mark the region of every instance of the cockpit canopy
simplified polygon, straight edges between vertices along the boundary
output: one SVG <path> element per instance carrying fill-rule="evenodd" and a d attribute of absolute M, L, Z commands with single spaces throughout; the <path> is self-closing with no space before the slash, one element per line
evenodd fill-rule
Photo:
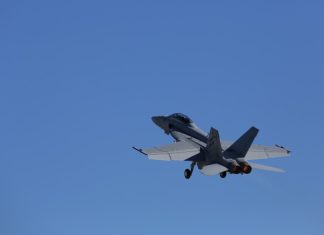
<path fill-rule="evenodd" d="M 192 123 L 193 123 L 191 119 L 187 116 L 181 113 L 176 113 L 169 116 L 176 119 L 184 124 L 189 125 Z"/>

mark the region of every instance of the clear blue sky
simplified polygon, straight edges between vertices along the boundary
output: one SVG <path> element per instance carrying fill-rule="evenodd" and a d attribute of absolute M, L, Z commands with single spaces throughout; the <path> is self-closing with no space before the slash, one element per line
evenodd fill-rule
<path fill-rule="evenodd" d="M 0 235 L 171 234 L 319 234 L 323 232 L 324 202 L 323 166 L 324 100 L 324 18 L 322 1 L 224 1 L 158 1 L 15 1 L 3 0 L 0 5 Z M 164 162 L 150 161 L 133 151 L 130 146 L 149 146 L 169 143 L 173 141 L 151 122 L 150 116 L 170 114 L 174 112 L 182 112 L 190 116 L 202 128 L 206 130 L 213 126 L 219 130 L 223 139 L 235 139 L 253 124 L 261 130 L 255 142 L 264 145 L 282 144 L 293 151 L 291 158 L 266 160 L 261 163 L 284 168 L 287 172 L 283 174 L 255 171 L 245 176 L 231 175 L 224 180 L 217 177 L 204 177 L 197 170 L 189 181 L 184 179 L 182 171 L 190 165 L 185 162 Z"/>

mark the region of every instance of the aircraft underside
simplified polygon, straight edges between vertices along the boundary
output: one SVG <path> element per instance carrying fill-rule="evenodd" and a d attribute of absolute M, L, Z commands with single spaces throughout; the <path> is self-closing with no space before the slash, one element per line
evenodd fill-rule
<path fill-rule="evenodd" d="M 217 129 L 211 128 L 209 134 L 205 133 L 194 124 L 190 118 L 182 114 L 177 113 L 169 116 L 159 116 L 151 117 L 154 123 L 164 130 L 164 132 L 171 135 L 175 140 L 175 143 L 149 148 L 139 148 L 133 147 L 134 149 L 147 156 L 147 158 L 152 160 L 173 161 L 187 161 L 191 162 L 190 167 L 183 172 L 186 179 L 190 178 L 196 165 L 202 174 L 210 176 L 218 174 L 221 178 L 225 178 L 227 174 L 250 174 L 255 169 L 277 172 L 284 172 L 281 169 L 269 166 L 262 165 L 251 161 L 255 160 L 289 156 L 290 151 L 281 146 L 276 145 L 275 147 L 270 146 L 252 145 L 253 142 L 258 133 L 258 128 L 252 127 L 246 131 L 240 138 L 233 142 L 225 141 L 221 141 Z"/>

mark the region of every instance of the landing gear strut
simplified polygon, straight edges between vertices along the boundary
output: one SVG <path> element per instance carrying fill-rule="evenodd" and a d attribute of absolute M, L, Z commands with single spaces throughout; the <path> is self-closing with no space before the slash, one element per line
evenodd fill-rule
<path fill-rule="evenodd" d="M 220 175 L 221 178 L 225 178 L 227 174 L 225 170 L 224 172 L 221 172 Z"/>
<path fill-rule="evenodd" d="M 191 176 L 194 169 L 194 167 L 196 163 L 197 162 L 192 162 L 190 168 L 191 169 L 187 169 L 184 171 L 184 175 L 186 179 L 189 179 Z"/>

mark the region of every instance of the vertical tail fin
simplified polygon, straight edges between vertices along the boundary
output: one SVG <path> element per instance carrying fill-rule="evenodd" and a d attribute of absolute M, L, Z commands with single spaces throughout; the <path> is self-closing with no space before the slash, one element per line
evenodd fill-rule
<path fill-rule="evenodd" d="M 224 151 L 224 156 L 227 158 L 244 158 L 249 149 L 252 144 L 252 143 L 257 135 L 259 130 L 257 128 L 253 127 L 252 127 L 246 132 L 236 141 L 228 148 Z"/>
<path fill-rule="evenodd" d="M 210 162 L 216 159 L 217 158 L 222 156 L 222 151 L 219 134 L 217 130 L 211 127 L 207 142 L 206 153 L 206 158 L 207 162 Z"/>

